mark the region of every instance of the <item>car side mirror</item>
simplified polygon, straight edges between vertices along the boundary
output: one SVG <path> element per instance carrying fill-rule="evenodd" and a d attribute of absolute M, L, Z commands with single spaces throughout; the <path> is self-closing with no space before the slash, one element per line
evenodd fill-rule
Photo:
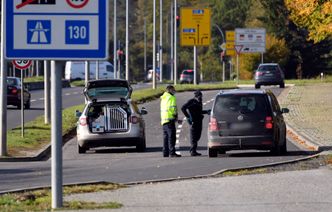
<path fill-rule="evenodd" d="M 75 113 L 76 118 L 79 118 L 82 114 L 83 113 L 78 110 L 76 110 Z"/>
<path fill-rule="evenodd" d="M 142 107 L 140 113 L 141 115 L 145 115 L 148 114 L 148 113 L 146 109 L 147 108 Z"/>
<path fill-rule="evenodd" d="M 281 112 L 284 113 L 289 113 L 289 109 L 287 108 L 282 108 Z"/>
<path fill-rule="evenodd" d="M 211 109 L 209 109 L 208 111 L 207 109 L 207 114 L 210 115 L 211 115 Z"/>

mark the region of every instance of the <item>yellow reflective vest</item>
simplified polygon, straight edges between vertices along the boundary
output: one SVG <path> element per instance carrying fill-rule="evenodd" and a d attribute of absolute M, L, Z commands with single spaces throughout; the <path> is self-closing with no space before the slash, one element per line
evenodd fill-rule
<path fill-rule="evenodd" d="M 177 112 L 176 97 L 173 95 L 167 92 L 166 92 L 160 97 L 161 101 L 160 103 L 161 117 L 161 125 L 177 119 Z"/>

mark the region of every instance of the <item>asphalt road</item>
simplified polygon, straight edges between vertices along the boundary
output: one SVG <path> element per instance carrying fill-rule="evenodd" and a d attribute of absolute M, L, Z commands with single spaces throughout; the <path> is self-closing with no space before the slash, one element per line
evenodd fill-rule
<path fill-rule="evenodd" d="M 207 142 L 207 136 L 208 116 L 205 117 L 203 131 L 198 150 L 204 154 L 200 157 L 189 157 L 189 129 L 186 123 L 183 124 L 182 128 L 178 127 L 178 151 L 184 156 L 180 158 L 163 158 L 161 150 L 162 142 L 162 132 L 159 120 L 159 101 L 153 101 L 143 105 L 149 112 L 146 118 L 147 151 L 143 153 L 137 153 L 134 148 L 121 148 L 99 149 L 89 151 L 85 154 L 77 154 L 77 148 L 76 139 L 73 139 L 66 144 L 63 149 L 63 180 L 64 184 L 87 182 L 106 181 L 120 183 L 125 183 L 167 179 L 184 178 L 211 174 L 221 171 L 219 170 L 265 165 L 278 162 L 282 162 L 300 158 L 307 156 L 309 153 L 301 150 L 290 142 L 287 143 L 289 153 L 284 156 L 271 156 L 267 151 L 232 151 L 217 158 L 208 158 L 206 150 Z M 30 188 L 44 186 L 50 186 L 51 182 L 51 165 L 50 161 L 42 161 L 38 162 L 0 162 L 0 192 L 25 188 Z M 203 98 L 205 110 L 211 108 L 212 100 L 217 91 L 206 91 Z M 184 104 L 187 99 L 192 97 L 192 92 L 176 94 L 179 107 Z M 276 94 L 280 93 L 281 89 L 275 88 Z M 180 117 L 184 118 L 181 112 Z"/>

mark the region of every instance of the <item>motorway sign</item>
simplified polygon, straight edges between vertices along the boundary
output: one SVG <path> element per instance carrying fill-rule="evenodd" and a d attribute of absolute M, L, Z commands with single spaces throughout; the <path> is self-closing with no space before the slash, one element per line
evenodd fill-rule
<path fill-rule="evenodd" d="M 17 69 L 23 70 L 29 68 L 31 66 L 32 62 L 31 60 L 13 60 L 12 62 Z"/>
<path fill-rule="evenodd" d="M 6 0 L 6 13 L 5 17 L 6 29 L 5 28 L 6 36 L 5 57 L 9 59 L 58 60 L 64 60 L 73 59 L 77 60 L 96 59 L 104 59 L 108 57 L 108 1 L 102 0 L 60 0 Z"/>
<path fill-rule="evenodd" d="M 235 37 L 236 37 L 235 41 L 236 45 L 242 45 L 243 47 L 241 51 L 241 53 L 264 53 L 266 50 L 265 45 L 266 47 L 266 30 L 263 28 L 239 28 L 235 29 Z"/>
<path fill-rule="evenodd" d="M 180 23 L 180 42 L 181 46 L 206 46 L 210 45 L 211 41 L 211 16 L 210 9 L 206 8 L 202 9 L 190 8 L 181 8 Z"/>

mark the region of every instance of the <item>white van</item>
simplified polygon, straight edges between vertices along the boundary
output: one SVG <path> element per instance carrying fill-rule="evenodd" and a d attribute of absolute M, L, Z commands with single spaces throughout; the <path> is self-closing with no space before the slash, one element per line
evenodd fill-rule
<path fill-rule="evenodd" d="M 65 71 L 65 79 L 72 81 L 75 80 L 84 80 L 85 78 L 85 61 L 68 61 L 66 62 Z M 114 71 L 113 66 L 110 62 L 106 61 L 99 61 L 99 79 L 114 79 Z M 89 79 L 91 80 L 96 79 L 96 61 L 90 61 L 90 75 Z"/>

